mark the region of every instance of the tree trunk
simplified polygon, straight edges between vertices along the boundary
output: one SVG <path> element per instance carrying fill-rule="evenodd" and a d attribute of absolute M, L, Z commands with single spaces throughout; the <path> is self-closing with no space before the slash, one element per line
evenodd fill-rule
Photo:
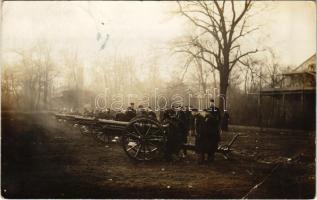
<path fill-rule="evenodd" d="M 200 83 L 202 84 L 202 88 L 205 95 L 207 92 L 207 86 L 205 82 Z"/>
<path fill-rule="evenodd" d="M 220 86 L 219 103 L 219 108 L 222 113 L 224 109 L 226 109 L 227 104 L 226 99 L 227 101 L 226 95 L 227 97 L 227 90 L 228 86 L 229 74 L 228 70 L 224 70 L 219 72 L 220 74 Z"/>
<path fill-rule="evenodd" d="M 48 68 L 46 64 L 45 69 L 45 73 L 44 77 L 45 75 L 44 79 L 45 77 L 44 84 L 44 92 L 43 96 L 44 94 L 43 99 L 44 107 L 45 111 L 47 109 L 48 95 Z"/>

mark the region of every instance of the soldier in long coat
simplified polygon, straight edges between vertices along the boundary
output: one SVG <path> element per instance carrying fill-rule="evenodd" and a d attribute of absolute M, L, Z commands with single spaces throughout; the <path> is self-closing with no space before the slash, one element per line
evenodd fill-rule
<path fill-rule="evenodd" d="M 179 110 L 177 112 L 177 118 L 179 121 L 180 129 L 180 133 L 182 145 L 186 144 L 188 140 L 188 121 L 185 111 L 183 109 L 179 108 Z M 187 152 L 185 148 L 182 148 L 184 156 L 187 155 Z"/>
<path fill-rule="evenodd" d="M 218 144 L 220 140 L 220 112 L 218 108 L 213 105 L 207 109 L 203 110 L 205 111 L 205 117 L 200 114 L 195 114 L 194 119 L 195 117 L 194 127 L 195 125 L 196 139 L 196 151 L 199 155 L 199 163 L 204 163 L 206 160 L 206 155 L 208 155 L 207 160 L 207 161 L 211 161 L 210 162 L 214 160 L 214 154 L 218 148 Z"/>
<path fill-rule="evenodd" d="M 205 143 L 204 139 L 205 137 L 205 118 L 199 113 L 197 109 L 192 109 L 193 121 L 194 121 L 193 125 L 194 127 L 195 145 L 195 149 L 197 154 L 199 154 L 199 163 L 203 163 L 204 161 L 204 155 L 205 149 L 204 151 L 204 146 L 207 146 L 203 143 Z"/>
<path fill-rule="evenodd" d="M 211 102 L 211 106 L 208 108 L 207 113 L 205 117 L 206 129 L 206 141 L 207 139 L 210 143 L 210 145 L 206 148 L 206 152 L 208 155 L 208 161 L 213 161 L 214 159 L 214 154 L 216 151 L 218 147 L 219 141 L 220 143 L 221 117 L 221 113 L 218 107 L 215 106 L 214 101 L 212 98 L 210 101 Z"/>
<path fill-rule="evenodd" d="M 179 121 L 176 117 L 175 115 L 175 111 L 171 109 L 168 109 L 164 111 L 161 124 L 167 124 L 169 125 L 167 129 L 167 140 L 165 150 L 165 157 L 168 161 L 172 160 L 172 154 L 177 155 L 178 155 L 182 145 L 181 137 L 181 133 Z"/>

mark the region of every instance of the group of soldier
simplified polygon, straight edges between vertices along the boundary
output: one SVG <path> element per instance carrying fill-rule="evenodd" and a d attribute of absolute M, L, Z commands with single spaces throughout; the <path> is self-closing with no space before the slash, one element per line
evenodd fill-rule
<path fill-rule="evenodd" d="M 158 120 L 163 124 L 169 124 L 167 134 L 166 159 L 171 160 L 173 154 L 185 156 L 187 155 L 187 149 L 186 145 L 188 142 L 188 136 L 191 135 L 195 137 L 195 150 L 199 157 L 198 162 L 201 164 L 211 162 L 214 160 L 214 155 L 217 150 L 220 137 L 221 129 L 227 130 L 229 118 L 228 112 L 224 110 L 223 116 L 213 100 L 211 98 L 209 108 L 200 112 L 196 109 L 188 106 L 173 106 L 168 109 L 161 109 L 157 116 L 155 112 L 150 108 L 152 107 L 144 108 L 141 104 L 135 111 L 133 102 L 125 113 L 129 120 L 137 116 L 146 116 Z"/>
<path fill-rule="evenodd" d="M 136 108 L 134 107 L 134 103 L 130 103 L 130 105 L 125 111 L 115 112 L 110 109 L 89 111 L 86 108 L 82 115 L 107 119 L 113 119 L 119 121 L 127 121 L 127 122 L 136 117 L 148 117 L 159 121 L 163 124 L 169 124 L 167 133 L 166 156 L 166 160 L 171 160 L 173 155 L 180 155 L 184 158 L 187 154 L 187 150 L 188 136 L 190 135 L 195 137 L 195 150 L 199 157 L 198 162 L 201 164 L 211 162 L 214 160 L 214 155 L 217 150 L 220 137 L 221 130 L 227 130 L 229 119 L 229 115 L 226 111 L 222 114 L 218 107 L 217 108 L 213 99 L 211 99 L 209 108 L 205 109 L 201 112 L 196 109 L 189 106 L 173 106 L 168 109 L 161 109 L 157 115 L 150 107 L 144 107 L 140 105 Z"/>
<path fill-rule="evenodd" d="M 198 109 L 193 108 L 189 107 L 173 107 L 163 112 L 163 117 L 162 121 L 168 120 L 173 122 L 175 126 L 170 128 L 177 128 L 169 132 L 174 135 L 168 135 L 168 141 L 170 141 L 172 149 L 170 152 L 176 149 L 177 153 L 178 141 L 181 145 L 180 149 L 183 156 L 187 155 L 187 145 L 188 136 L 191 135 L 195 137 L 195 144 L 194 149 L 199 156 L 198 163 L 201 164 L 211 162 L 214 160 L 214 155 L 217 150 L 220 139 L 221 128 L 226 129 L 227 125 L 221 122 L 227 123 L 229 120 L 229 116 L 227 112 L 223 115 L 226 119 L 221 118 L 222 115 L 218 107 L 217 108 L 213 99 L 211 99 L 209 108 L 202 111 L 204 112 L 199 112 Z M 176 136 L 179 140 L 175 139 Z"/>

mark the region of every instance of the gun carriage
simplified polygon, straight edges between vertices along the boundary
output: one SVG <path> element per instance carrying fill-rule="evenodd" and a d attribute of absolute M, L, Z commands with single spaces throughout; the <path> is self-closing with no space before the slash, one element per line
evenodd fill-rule
<path fill-rule="evenodd" d="M 128 122 L 124 121 L 119 121 L 107 119 L 101 119 L 93 117 L 86 117 L 78 115 L 62 114 L 55 114 L 56 119 L 70 123 L 75 127 L 79 127 L 83 134 L 91 134 L 98 139 L 104 141 L 111 136 L 117 136 L 121 137 L 121 144 L 125 153 L 126 153 L 129 158 L 136 161 L 149 161 L 163 156 L 166 151 L 169 140 L 172 140 L 170 136 L 172 131 L 179 130 L 176 123 L 171 120 L 164 120 L 162 123 L 155 119 L 148 117 L 135 117 Z M 218 152 L 223 154 L 225 158 L 229 158 L 229 154 L 231 151 L 231 147 L 235 140 L 237 139 L 238 135 L 236 135 L 229 144 L 218 147 Z M 189 150 L 194 150 L 195 146 L 188 144 L 183 144 L 183 148 L 187 148 Z"/>

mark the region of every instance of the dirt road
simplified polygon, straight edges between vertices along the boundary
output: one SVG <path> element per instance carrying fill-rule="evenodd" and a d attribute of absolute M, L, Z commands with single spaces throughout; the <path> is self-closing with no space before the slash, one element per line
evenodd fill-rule
<path fill-rule="evenodd" d="M 197 165 L 195 153 L 190 152 L 187 158 L 172 162 L 134 163 L 127 157 L 119 144 L 107 144 L 99 143 L 91 137 L 81 135 L 78 130 L 58 122 L 45 114 L 2 114 L 2 134 L 1 149 L 2 153 L 1 180 L 1 188 L 2 196 L 6 198 L 240 198 L 244 197 L 253 198 L 313 198 L 315 194 L 315 133 L 296 134 L 287 132 L 269 132 L 261 133 L 253 131 L 239 130 L 242 135 L 235 145 L 236 153 L 230 161 L 224 159 L 221 155 L 217 155 L 214 163 L 207 165 Z M 222 135 L 224 144 L 238 131 L 233 130 Z M 260 184 L 255 189 L 251 190 L 256 184 Z"/>

